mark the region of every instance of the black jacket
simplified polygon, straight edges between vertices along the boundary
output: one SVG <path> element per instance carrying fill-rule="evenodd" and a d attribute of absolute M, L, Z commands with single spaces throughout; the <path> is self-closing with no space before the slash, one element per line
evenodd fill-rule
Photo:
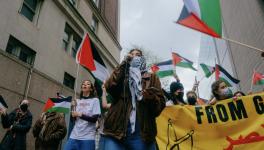
<path fill-rule="evenodd" d="M 32 124 L 32 115 L 30 111 L 27 111 L 26 114 L 22 115 L 21 115 L 19 107 L 9 114 L 3 115 L 2 116 L 1 115 L 3 128 L 7 129 L 11 127 L 12 125 L 12 129 L 8 131 L 7 132 L 4 137 L 1 143 L 0 148 L 2 150 L 26 150 L 26 135 L 30 129 Z"/>

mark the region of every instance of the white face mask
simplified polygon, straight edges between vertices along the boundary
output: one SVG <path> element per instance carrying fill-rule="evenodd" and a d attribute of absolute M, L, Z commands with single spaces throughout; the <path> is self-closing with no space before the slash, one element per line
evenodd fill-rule
<path fill-rule="evenodd" d="M 225 88 L 221 90 L 221 95 L 226 98 L 230 98 L 233 97 L 233 94 L 230 88 Z"/>

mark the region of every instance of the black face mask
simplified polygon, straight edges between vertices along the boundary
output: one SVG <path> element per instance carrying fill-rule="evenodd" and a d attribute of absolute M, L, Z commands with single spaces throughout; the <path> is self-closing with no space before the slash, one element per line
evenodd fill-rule
<path fill-rule="evenodd" d="M 178 95 L 176 95 L 177 98 L 182 99 L 183 99 L 184 93 L 182 92 L 178 92 Z"/>
<path fill-rule="evenodd" d="M 26 104 L 22 104 L 21 103 L 20 108 L 23 112 L 26 112 L 28 109 L 28 105 Z"/>
<path fill-rule="evenodd" d="M 179 101 L 183 103 L 184 103 L 183 96 L 184 96 L 184 92 L 178 92 L 178 95 L 175 95 L 175 98 Z"/>
<path fill-rule="evenodd" d="M 187 100 L 190 106 L 191 105 L 195 105 L 196 103 L 196 98 L 194 97 L 188 97 Z"/>

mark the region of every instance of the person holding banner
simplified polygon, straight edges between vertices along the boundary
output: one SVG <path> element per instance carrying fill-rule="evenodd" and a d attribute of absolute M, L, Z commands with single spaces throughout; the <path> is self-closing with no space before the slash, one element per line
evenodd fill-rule
<path fill-rule="evenodd" d="M 197 100 L 197 94 L 193 91 L 188 91 L 186 95 L 187 97 L 187 101 L 189 105 L 194 105 L 192 106 L 198 105 Z"/>
<path fill-rule="evenodd" d="M 238 91 L 236 92 L 235 92 L 233 96 L 235 97 L 239 97 L 246 96 L 245 93 L 241 92 L 243 91 Z"/>
<path fill-rule="evenodd" d="M 142 51 L 138 49 L 132 49 L 122 63 L 116 68 L 114 70 L 109 79 L 106 81 L 105 86 L 107 91 L 113 98 L 111 106 L 105 119 L 104 128 L 105 142 L 103 150 L 121 150 L 125 149 L 138 150 L 155 150 L 155 137 L 157 133 L 156 122 L 156 118 L 161 112 L 165 106 L 165 101 L 160 82 L 158 77 L 154 74 L 147 72 L 145 59 L 142 54 Z"/>
<path fill-rule="evenodd" d="M 59 145 L 64 137 L 66 136 L 67 130 L 65 121 L 63 113 L 53 112 L 44 112 L 46 113 L 42 113 L 41 117 L 38 119 L 33 127 L 33 136 L 36 138 L 35 143 L 35 150 L 58 150 L 59 146 Z"/>
<path fill-rule="evenodd" d="M 67 142 L 65 146 L 65 150 L 85 150 L 83 149 L 95 150 L 95 140 L 96 126 L 96 122 L 100 114 L 101 114 L 99 98 L 98 100 L 97 96 L 96 91 L 94 86 L 90 80 L 86 80 L 82 82 L 81 88 L 80 99 L 75 100 L 76 105 L 74 105 L 74 108 L 72 112 L 72 116 L 74 119 L 75 123 L 70 135 L 70 137 Z"/>
<path fill-rule="evenodd" d="M 1 142 L 0 149 L 3 150 L 26 150 L 26 136 L 30 129 L 32 124 L 32 115 L 28 108 L 29 106 L 29 101 L 27 100 L 22 100 L 19 105 L 19 107 L 14 110 L 9 114 L 7 114 L 6 109 L 2 108 L 0 110 L 0 114 L 1 114 L 3 129 L 4 127 L 7 131 L 4 137 Z"/>
<path fill-rule="evenodd" d="M 231 98 L 233 97 L 233 94 L 230 88 L 227 87 L 226 83 L 222 80 L 218 80 L 214 82 L 211 87 L 212 89 L 212 94 L 214 95 L 214 99 L 209 102 L 209 104 L 214 104 L 218 101 L 219 101 Z"/>
<path fill-rule="evenodd" d="M 187 103 L 185 103 L 183 98 L 184 94 L 184 88 L 182 84 L 183 83 L 177 82 L 172 82 L 170 85 L 170 101 L 169 99 L 166 103 L 166 106 L 177 105 L 184 105 Z"/>

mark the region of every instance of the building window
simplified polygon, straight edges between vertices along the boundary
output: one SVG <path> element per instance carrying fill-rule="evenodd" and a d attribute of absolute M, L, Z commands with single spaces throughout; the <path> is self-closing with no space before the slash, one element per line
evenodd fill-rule
<path fill-rule="evenodd" d="M 70 40 L 70 33 L 67 27 L 67 25 L 64 31 L 63 40 L 62 46 L 65 51 L 69 50 L 68 49 L 68 47 Z"/>
<path fill-rule="evenodd" d="M 94 4 L 98 7 L 97 8 L 99 7 L 100 0 L 93 0 Z"/>
<path fill-rule="evenodd" d="M 35 59 L 36 53 L 35 51 L 31 49 L 27 46 L 12 36 L 10 36 L 9 39 L 6 49 L 6 52 L 11 54 L 15 56 L 22 61 L 31 65 L 33 65 Z"/>
<path fill-rule="evenodd" d="M 68 87 L 72 89 L 74 89 L 75 82 L 75 78 L 69 74 L 65 72 L 64 75 L 64 77 L 63 84 Z"/>
<path fill-rule="evenodd" d="M 71 50 L 71 54 L 75 59 L 77 51 L 81 42 L 81 37 L 66 23 L 64 31 L 63 40 L 62 42 L 62 46 L 65 51 L 67 51 Z"/>
<path fill-rule="evenodd" d="M 81 41 L 80 37 L 76 36 L 74 38 L 73 36 L 72 49 L 72 57 L 76 58 L 76 55 Z"/>
<path fill-rule="evenodd" d="M 35 16 L 37 11 L 37 7 L 39 2 L 38 0 L 24 0 L 21 11 L 20 12 L 21 14 L 31 21 L 33 21 L 34 17 Z"/>
<path fill-rule="evenodd" d="M 68 0 L 72 5 L 76 7 L 77 5 L 77 0 Z"/>
<path fill-rule="evenodd" d="M 98 22 L 99 22 L 97 18 L 94 16 L 93 15 L 92 20 L 91 27 L 94 32 L 96 33 L 98 26 Z"/>

